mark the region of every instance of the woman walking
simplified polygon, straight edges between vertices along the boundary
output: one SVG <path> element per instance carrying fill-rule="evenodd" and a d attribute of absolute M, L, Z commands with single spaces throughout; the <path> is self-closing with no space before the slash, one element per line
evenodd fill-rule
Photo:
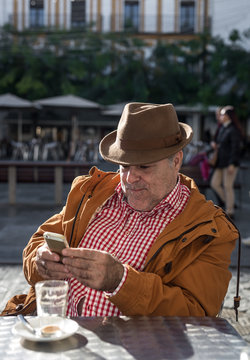
<path fill-rule="evenodd" d="M 234 217 L 234 204 L 235 200 L 234 191 L 234 182 L 240 165 L 241 147 L 243 137 L 243 133 L 237 116 L 235 110 L 232 106 L 225 106 L 220 111 L 219 121 L 221 125 L 216 135 L 215 142 L 212 143 L 213 148 L 218 150 L 218 156 L 213 174 L 211 180 L 211 187 L 225 204 L 226 213 L 233 219 Z"/>

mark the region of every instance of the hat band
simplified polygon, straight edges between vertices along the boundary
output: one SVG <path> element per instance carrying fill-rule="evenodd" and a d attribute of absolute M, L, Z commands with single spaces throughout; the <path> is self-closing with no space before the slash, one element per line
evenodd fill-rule
<path fill-rule="evenodd" d="M 120 149 L 125 150 L 149 150 L 165 148 L 170 147 L 176 145 L 182 141 L 182 136 L 180 130 L 179 132 L 173 135 L 165 137 L 166 138 L 149 139 L 139 140 L 128 140 L 117 138 L 116 139 L 116 143 Z"/>

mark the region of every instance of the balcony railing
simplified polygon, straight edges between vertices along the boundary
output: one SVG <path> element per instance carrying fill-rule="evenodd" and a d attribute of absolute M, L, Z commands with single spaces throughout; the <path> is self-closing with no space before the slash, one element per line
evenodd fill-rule
<path fill-rule="evenodd" d="M 48 30 L 64 30 L 77 29 L 84 31 L 90 28 L 94 31 L 103 32 L 121 32 L 166 34 L 171 33 L 175 33 L 186 34 L 203 32 L 206 26 L 209 31 L 211 22 L 208 18 L 205 25 L 204 27 L 204 17 L 202 16 L 195 18 L 193 23 L 183 23 L 180 17 L 166 15 L 162 15 L 160 18 L 156 15 L 149 15 L 133 19 L 127 20 L 120 14 L 112 16 L 102 16 L 95 14 L 86 17 L 73 22 L 71 20 L 71 16 L 64 14 L 58 14 L 54 19 L 46 17 L 46 14 L 42 17 L 37 18 L 37 23 L 36 18 L 28 14 L 19 13 L 12 16 L 9 15 L 6 19 L 5 23 L 0 24 L 0 26 L 8 24 L 19 31 L 30 29 L 45 31 Z"/>

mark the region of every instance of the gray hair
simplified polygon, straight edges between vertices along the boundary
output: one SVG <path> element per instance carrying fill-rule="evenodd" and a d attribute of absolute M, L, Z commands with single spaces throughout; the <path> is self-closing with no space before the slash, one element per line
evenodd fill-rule
<path fill-rule="evenodd" d="M 170 166 L 174 165 L 173 164 L 174 159 L 175 159 L 176 154 L 177 153 L 173 154 L 168 157 L 167 156 L 167 160 L 169 161 Z"/>

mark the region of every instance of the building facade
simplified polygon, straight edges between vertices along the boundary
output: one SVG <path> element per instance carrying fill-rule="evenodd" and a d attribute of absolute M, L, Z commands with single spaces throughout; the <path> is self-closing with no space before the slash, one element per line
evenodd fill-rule
<path fill-rule="evenodd" d="M 0 27 L 4 25 L 9 24 L 19 31 L 27 29 L 63 29 L 68 30 L 76 28 L 81 30 L 91 27 L 92 31 L 105 32 L 120 32 L 129 31 L 145 38 L 164 37 L 172 39 L 177 37 L 189 38 L 193 35 L 201 33 L 206 29 L 214 36 L 219 36 L 226 41 L 231 31 L 235 29 L 242 33 L 250 28 L 250 0 L 244 0 L 131 0 L 0 0 Z M 246 41 L 245 46 L 250 49 L 250 42 Z"/>
<path fill-rule="evenodd" d="M 157 36 L 174 37 L 185 37 L 202 32 L 207 28 L 213 36 L 219 36 L 226 40 L 233 29 L 243 32 L 250 28 L 250 0 L 244 0 L 132 0 L 0 0 L 0 27 L 6 24 L 10 24 L 19 31 L 27 29 L 70 29 L 91 27 L 92 31 L 107 32 L 118 32 L 129 31 L 147 37 Z M 244 44 L 249 48 L 249 44 Z"/>
<path fill-rule="evenodd" d="M 71 29 L 77 27 L 82 27 L 92 25 L 93 30 L 107 32 L 112 31 L 116 32 L 130 30 L 139 33 L 153 34 L 156 33 L 176 33 L 189 34 L 203 32 L 204 26 L 208 26 L 210 16 L 209 7 L 210 0 L 2 0 L 0 6 L 0 25 L 9 24 L 13 25 L 17 30 L 21 31 L 25 29 L 40 28 L 44 27 L 49 28 Z"/>

